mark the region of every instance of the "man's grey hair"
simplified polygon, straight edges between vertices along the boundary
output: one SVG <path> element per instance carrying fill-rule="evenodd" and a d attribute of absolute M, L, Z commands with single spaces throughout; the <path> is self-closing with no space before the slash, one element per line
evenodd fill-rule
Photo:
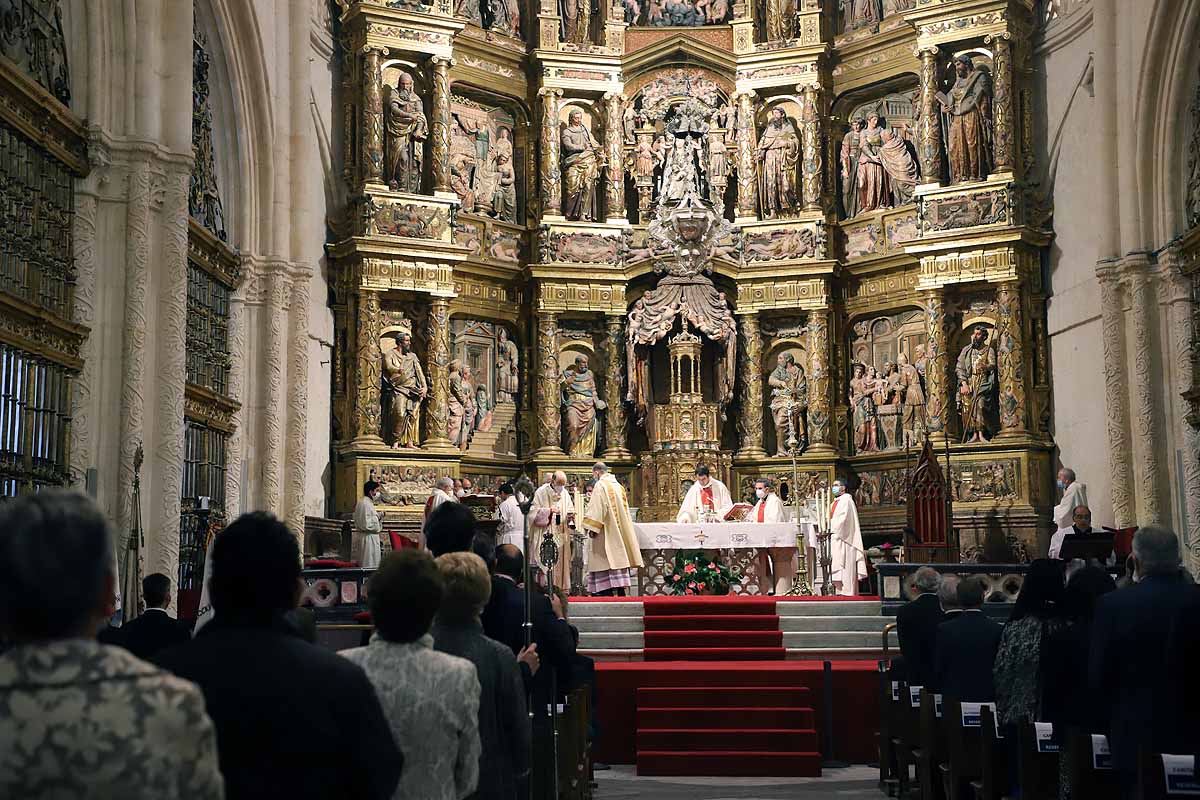
<path fill-rule="evenodd" d="M 1064 467 L 1059 471 L 1064 477 L 1067 480 L 1071 482 L 1076 482 L 1076 474 L 1074 470 L 1068 467 Z"/>
<path fill-rule="evenodd" d="M 1133 538 L 1132 549 L 1142 575 L 1168 573 L 1176 571 L 1181 567 L 1181 557 L 1179 539 L 1173 531 L 1165 527 L 1153 526 L 1146 526 L 1138 529 Z"/>
<path fill-rule="evenodd" d="M 764 488 L 769 490 L 774 489 L 775 485 L 773 479 L 768 477 L 760 477 L 755 480 L 755 484 L 763 484 Z"/>
<path fill-rule="evenodd" d="M 560 480 L 566 483 L 568 479 L 564 471 L 558 470 L 553 473 L 551 477 L 551 483 L 554 483 Z"/>
<path fill-rule="evenodd" d="M 597 461 L 593 466 L 593 471 L 598 471 L 603 474 L 607 472 L 608 468 L 606 464 L 602 461 Z"/>
<path fill-rule="evenodd" d="M 454 480 L 448 476 L 443 476 L 438 479 L 436 483 L 436 487 L 445 491 L 454 489 Z"/>
<path fill-rule="evenodd" d="M 937 570 L 932 567 L 925 566 L 920 568 L 914 573 L 913 580 L 913 584 L 919 593 L 934 593 L 938 591 L 942 579 Z"/>
<path fill-rule="evenodd" d="M 942 575 L 937 591 L 940 603 L 943 610 L 957 609 L 962 607 L 958 599 L 958 586 L 960 582 L 960 576 L 953 574 Z"/>
<path fill-rule="evenodd" d="M 0 630 L 18 640 L 43 640 L 79 636 L 101 608 L 101 595 L 106 581 L 114 576 L 115 557 L 108 523 L 94 502 L 79 492 L 49 488 L 36 494 L 11 499 L 0 506 Z"/>

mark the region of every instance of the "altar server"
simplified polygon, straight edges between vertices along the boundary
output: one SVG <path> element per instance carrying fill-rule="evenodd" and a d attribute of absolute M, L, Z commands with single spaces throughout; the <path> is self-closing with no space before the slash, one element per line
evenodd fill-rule
<path fill-rule="evenodd" d="M 1069 535 L 1073 522 L 1074 510 L 1081 506 L 1088 506 L 1086 491 L 1086 485 L 1076 481 L 1076 474 L 1073 469 L 1065 467 L 1059 470 L 1057 477 L 1057 488 L 1063 492 L 1062 499 L 1055 507 L 1053 513 L 1054 521 L 1057 531 L 1064 531 L 1064 536 Z"/>
<path fill-rule="evenodd" d="M 677 523 L 696 523 L 703 519 L 706 509 L 710 509 L 721 518 L 734 504 L 726 486 L 719 480 L 712 477 L 708 466 L 701 465 L 696 468 L 696 480 L 690 488 L 684 499 L 676 518 Z"/>
<path fill-rule="evenodd" d="M 433 491 L 427 501 L 425 507 L 424 514 L 425 520 L 439 506 L 445 502 L 456 502 L 454 494 L 455 488 L 455 484 L 454 480 L 447 476 L 442 476 L 436 483 Z"/>
<path fill-rule="evenodd" d="M 796 567 L 796 547 L 772 547 L 760 549 L 759 560 L 763 591 L 773 584 L 773 589 L 768 593 L 776 595 L 784 595 L 790 590 Z M 757 523 L 791 523 L 790 518 L 782 501 L 774 490 L 774 481 L 768 478 L 761 478 L 755 481 L 756 503 L 744 520 Z"/>
<path fill-rule="evenodd" d="M 497 532 L 497 546 L 508 544 L 516 546 L 524 553 L 525 548 L 524 525 L 524 516 L 516 499 L 513 484 L 505 482 L 499 489 L 498 496 L 500 501 L 497 511 L 500 522 Z"/>
<path fill-rule="evenodd" d="M 830 490 L 834 497 L 830 520 L 831 539 L 830 544 L 831 560 L 830 577 L 837 594 L 847 596 L 857 595 L 858 581 L 867 576 L 863 545 L 855 502 L 841 479 L 835 479 Z"/>
<path fill-rule="evenodd" d="M 631 585 L 633 570 L 644 565 L 632 519 L 629 513 L 625 491 L 603 462 L 598 462 L 593 466 L 594 487 L 584 515 L 583 525 L 590 538 L 586 584 L 589 595 L 624 596 Z"/>
<path fill-rule="evenodd" d="M 572 551 L 571 530 L 574 526 L 575 505 L 570 492 L 566 489 L 567 477 L 563 471 L 555 471 L 549 482 L 542 485 L 535 491 L 532 504 L 530 523 L 530 537 L 534 553 L 540 555 L 540 548 L 545 532 L 550 532 L 558 546 L 559 556 L 553 570 L 553 585 L 569 591 Z"/>
<path fill-rule="evenodd" d="M 364 484 L 363 493 L 354 511 L 354 529 L 359 538 L 360 566 L 365 569 L 375 569 L 379 566 L 381 555 L 380 535 L 382 528 L 380 517 L 375 507 L 375 501 L 380 497 L 381 491 L 380 484 L 370 479 Z"/>

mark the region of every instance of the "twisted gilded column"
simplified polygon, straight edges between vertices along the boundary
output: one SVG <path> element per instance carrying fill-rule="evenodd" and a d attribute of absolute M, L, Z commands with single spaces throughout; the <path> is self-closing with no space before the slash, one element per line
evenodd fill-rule
<path fill-rule="evenodd" d="M 1128 396 L 1124 326 L 1124 293 L 1114 265 L 1106 265 L 1096 270 L 1101 292 L 1105 392 L 1108 444 L 1110 456 L 1110 478 L 1114 522 L 1117 527 L 1128 527 L 1137 523 L 1132 488 L 1130 438 L 1127 425 L 1128 413 Z"/>
<path fill-rule="evenodd" d="M 379 66 L 379 50 L 368 48 L 363 51 L 362 74 L 363 106 L 362 111 L 362 149 L 363 179 L 368 182 L 379 182 L 383 181 L 384 135 L 383 106 L 381 82 L 382 78 Z"/>
<path fill-rule="evenodd" d="M 1025 366 L 1026 344 L 1022 300 L 1019 281 L 1007 281 L 999 285 L 997 292 L 997 351 L 999 390 L 1000 428 L 999 437 L 1006 438 L 1028 435 L 1028 423 Z"/>
<path fill-rule="evenodd" d="M 737 117 L 736 136 L 738 180 L 737 210 L 736 214 L 738 218 L 754 218 L 757 214 L 757 166 L 755 141 L 756 133 L 754 119 L 755 107 L 755 96 L 753 92 L 744 92 L 736 97 L 737 105 Z"/>
<path fill-rule="evenodd" d="M 561 144 L 559 135 L 558 100 L 563 90 L 544 88 L 538 92 L 542 100 L 543 115 L 540 135 L 541 167 L 541 190 L 543 210 L 543 215 L 561 215 L 562 190 L 561 185 L 560 150 Z"/>
<path fill-rule="evenodd" d="M 810 364 L 808 374 L 808 412 L 809 454 L 833 454 L 831 415 L 830 334 L 829 330 L 830 312 L 825 310 L 811 312 L 808 317 L 809 351 Z"/>
<path fill-rule="evenodd" d="M 1014 124 L 1016 117 L 1011 34 L 1004 33 L 985 38 L 985 42 L 994 41 L 994 64 L 993 110 L 994 130 L 993 138 L 994 152 L 994 172 L 1012 172 L 1016 165 Z"/>
<path fill-rule="evenodd" d="M 918 149 L 922 183 L 936 183 L 942 181 L 942 141 L 940 115 L 940 109 L 936 96 L 938 89 L 938 48 L 928 47 L 918 51 L 921 62 L 920 81 L 920 123 Z"/>
<path fill-rule="evenodd" d="M 533 455 L 564 455 L 561 446 L 561 422 L 558 350 L 557 339 L 557 315 L 552 312 L 537 312 L 537 347 L 538 369 L 534 399 L 538 447 Z"/>
<path fill-rule="evenodd" d="M 820 88 L 816 86 L 803 86 L 801 90 L 801 129 L 803 160 L 802 165 L 802 193 L 805 211 L 820 211 L 822 207 L 822 182 L 824 167 L 824 159 L 822 145 Z"/>
<path fill-rule="evenodd" d="M 604 392 L 607 406 L 606 417 L 604 460 L 629 459 L 632 455 L 627 447 L 627 420 L 622 389 L 622 382 L 625 371 L 624 357 L 625 353 L 625 322 L 622 315 L 606 315 L 606 354 L 607 360 Z"/>
<path fill-rule="evenodd" d="M 361 289 L 356 293 L 356 366 L 357 382 L 354 401 L 354 444 L 381 444 L 381 402 L 380 393 L 381 371 L 381 357 L 379 345 L 381 326 L 380 296 L 378 292 Z"/>
<path fill-rule="evenodd" d="M 1156 395 L 1160 389 L 1159 380 L 1151 372 L 1157 354 L 1155 311 L 1157 304 L 1157 290 L 1154 277 L 1147 273 L 1145 265 L 1139 263 L 1129 276 L 1132 345 L 1131 376 L 1133 404 L 1132 425 L 1134 439 L 1132 453 L 1135 458 L 1135 472 L 1138 483 L 1137 498 L 1141 501 L 1137 521 L 1138 525 L 1161 524 L 1169 522 L 1169 517 L 1164 517 L 1161 495 L 1166 472 L 1162 463 L 1162 448 L 1157 446 L 1156 433 L 1161 415 L 1158 409 Z"/>
<path fill-rule="evenodd" d="M 624 149 L 622 120 L 623 106 L 623 96 L 618 93 L 607 93 L 605 97 L 605 149 L 608 161 L 607 170 L 606 214 L 609 221 L 625 222 L 625 213 Z"/>
<path fill-rule="evenodd" d="M 450 342 L 449 299 L 444 297 L 433 297 L 430 301 L 426 323 L 427 371 L 429 394 L 427 405 L 427 429 L 423 447 L 433 449 L 449 449 L 454 447 L 448 437 L 448 422 Z"/>
<path fill-rule="evenodd" d="M 739 326 L 742 337 L 742 355 L 741 372 L 743 391 L 741 415 L 738 425 L 741 435 L 741 444 L 738 454 L 738 458 L 750 458 L 763 457 L 767 455 L 763 445 L 763 381 L 761 333 L 757 313 L 752 312 L 739 315 Z"/>
<path fill-rule="evenodd" d="M 450 161 L 450 126 L 451 122 L 449 69 L 452 63 L 451 59 L 443 57 L 434 57 L 432 61 L 433 70 L 432 145 L 432 166 L 434 191 L 440 193 L 452 193 Z"/>
<path fill-rule="evenodd" d="M 944 288 L 927 290 L 922 300 L 926 315 L 927 350 L 926 357 L 926 427 L 934 444 L 943 444 L 953 432 L 953 418 L 950 405 L 958 386 L 950 377 L 950 356 L 948 352 L 952 322 L 948 317 Z"/>

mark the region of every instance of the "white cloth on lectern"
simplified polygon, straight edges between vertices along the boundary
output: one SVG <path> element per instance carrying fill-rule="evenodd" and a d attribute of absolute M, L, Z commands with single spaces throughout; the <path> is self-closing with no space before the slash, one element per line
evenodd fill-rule
<path fill-rule="evenodd" d="M 857 581 L 867 576 L 866 564 L 861 533 L 856 506 L 853 499 L 849 494 L 844 493 L 835 499 L 831 515 L 830 527 L 832 534 L 830 543 L 831 561 L 830 579 L 835 583 L 841 583 L 840 595 L 850 596 L 857 594 Z"/>
<path fill-rule="evenodd" d="M 1076 481 L 1070 484 L 1064 491 L 1063 498 L 1055 507 L 1053 512 L 1055 524 L 1058 529 L 1070 528 L 1073 523 L 1073 510 L 1079 506 L 1087 506 L 1086 485 Z"/>
<path fill-rule="evenodd" d="M 734 505 L 728 489 L 721 481 L 710 477 L 709 487 L 701 487 L 700 482 L 693 483 L 685 497 L 677 515 L 676 521 L 682 523 L 695 523 L 703 517 L 702 491 L 705 488 L 711 488 L 713 507 L 716 513 L 722 517 Z"/>
<path fill-rule="evenodd" d="M 354 527 L 361 540 L 360 546 L 361 550 L 359 561 L 361 567 L 365 569 L 373 569 L 378 568 L 381 557 L 381 549 L 380 534 L 382 530 L 381 522 L 373 502 L 370 497 L 363 495 L 357 504 L 354 513 Z"/>
<path fill-rule="evenodd" d="M 497 533 L 497 545 L 510 544 L 517 546 L 524 554 L 524 519 L 515 496 L 510 496 L 500 504 L 498 511 L 500 523 Z"/>

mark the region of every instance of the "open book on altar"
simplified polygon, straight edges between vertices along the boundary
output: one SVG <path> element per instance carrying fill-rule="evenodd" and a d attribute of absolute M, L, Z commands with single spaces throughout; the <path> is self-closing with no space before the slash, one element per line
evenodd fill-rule
<path fill-rule="evenodd" d="M 727 511 L 723 518 L 724 521 L 729 521 L 742 522 L 753 507 L 750 503 L 736 503 Z"/>

